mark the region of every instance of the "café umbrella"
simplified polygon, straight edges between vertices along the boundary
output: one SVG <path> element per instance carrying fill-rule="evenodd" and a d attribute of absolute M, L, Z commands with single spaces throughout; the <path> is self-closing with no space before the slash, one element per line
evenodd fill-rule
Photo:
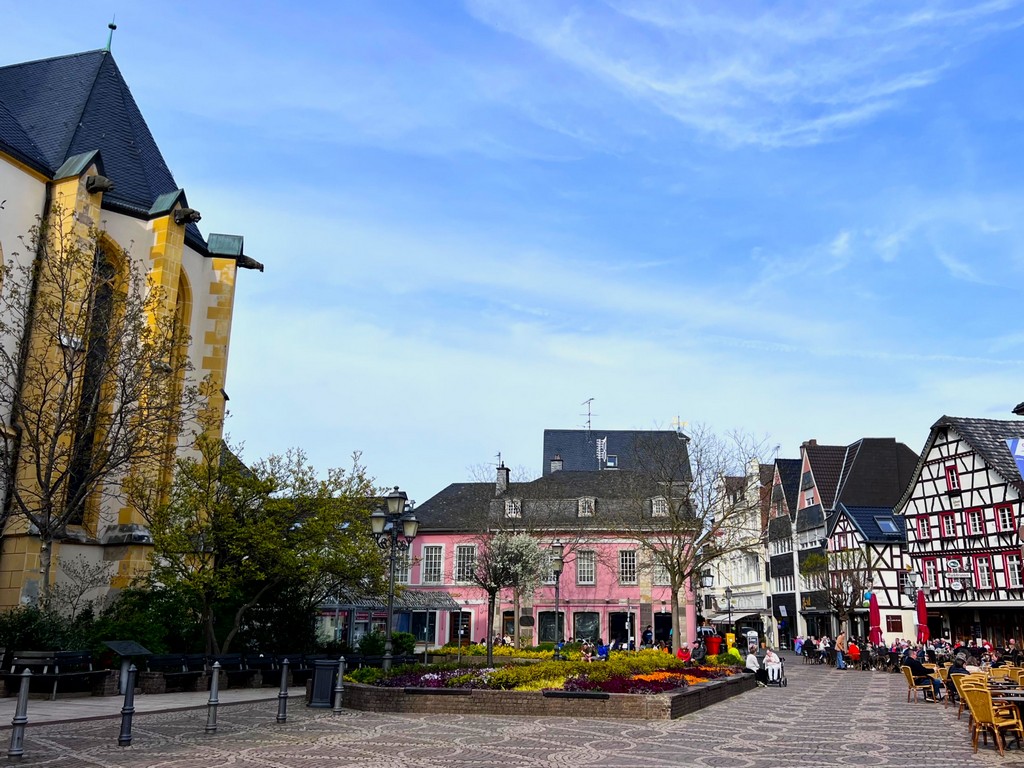
<path fill-rule="evenodd" d="M 882 645 L 882 632 L 880 624 L 880 613 L 877 598 L 873 592 L 869 595 L 869 640 L 872 646 L 877 646 Z"/>
<path fill-rule="evenodd" d="M 920 643 L 927 643 L 930 636 L 927 620 L 927 612 L 924 591 L 920 588 L 917 593 L 916 611 L 918 628 L 917 629 L 917 641 Z"/>

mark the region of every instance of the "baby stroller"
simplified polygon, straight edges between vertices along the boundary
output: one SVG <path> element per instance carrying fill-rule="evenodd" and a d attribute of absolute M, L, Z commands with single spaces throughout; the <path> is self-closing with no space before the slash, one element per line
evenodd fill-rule
<path fill-rule="evenodd" d="M 785 660 L 780 656 L 781 665 L 779 671 L 779 675 L 776 680 L 772 680 L 769 673 L 768 679 L 765 681 L 767 686 L 787 687 L 788 684 L 785 672 Z M 765 668 L 767 672 L 767 667 L 765 667 Z"/>

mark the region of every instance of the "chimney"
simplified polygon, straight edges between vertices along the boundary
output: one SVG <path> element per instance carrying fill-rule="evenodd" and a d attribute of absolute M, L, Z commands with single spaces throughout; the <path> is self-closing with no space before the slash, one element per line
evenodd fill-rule
<path fill-rule="evenodd" d="M 803 448 L 812 447 L 817 447 L 818 444 L 816 439 L 810 439 L 801 444 Z"/>
<path fill-rule="evenodd" d="M 550 472 L 552 473 L 557 472 L 562 470 L 563 466 L 563 461 L 560 454 L 556 454 L 550 461 Z"/>
<path fill-rule="evenodd" d="M 496 496 L 500 496 L 507 491 L 509 484 L 510 470 L 502 463 L 497 467 L 496 492 L 495 490 Z"/>

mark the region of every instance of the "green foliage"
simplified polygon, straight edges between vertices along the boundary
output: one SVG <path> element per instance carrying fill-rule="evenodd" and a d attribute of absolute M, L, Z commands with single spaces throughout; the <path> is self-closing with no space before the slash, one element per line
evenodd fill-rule
<path fill-rule="evenodd" d="M 346 671 L 345 680 L 351 682 L 360 683 L 370 685 L 376 685 L 384 675 L 383 671 L 379 668 L 371 667 L 362 667 L 350 671 Z"/>
<path fill-rule="evenodd" d="M 364 634 L 359 640 L 357 644 L 358 651 L 364 656 L 378 656 L 383 655 L 386 639 L 384 633 L 379 631 L 375 631 Z"/>
<path fill-rule="evenodd" d="M 187 592 L 199 606 L 206 632 L 206 650 L 225 653 L 236 639 L 252 646 L 254 633 L 245 634 L 246 623 L 262 628 L 290 623 L 301 628 L 300 638 L 279 636 L 275 642 L 314 642 L 310 613 L 325 597 L 345 587 L 373 588 L 383 575 L 383 557 L 370 538 L 369 517 L 376 493 L 355 456 L 352 470 L 331 469 L 322 480 L 299 449 L 246 466 L 218 441 L 199 440 L 200 458 L 180 461 L 168 502 L 154 509 L 150 520 L 154 541 L 153 576 L 156 581 Z M 262 618 L 252 612 L 259 606 L 265 610 Z"/>
<path fill-rule="evenodd" d="M 394 655 L 409 655 L 413 654 L 415 650 L 416 638 L 412 633 L 402 632 L 392 632 L 392 651 Z"/>
<path fill-rule="evenodd" d="M 0 645 L 11 650 L 64 650 L 71 649 L 72 645 L 81 641 L 74 637 L 75 633 L 70 622 L 57 615 L 34 606 L 19 606 L 0 613 Z"/>
<path fill-rule="evenodd" d="M 122 591 L 113 602 L 96 619 L 91 629 L 94 647 L 104 640 L 134 640 L 154 653 L 197 652 L 203 650 L 203 634 L 198 608 L 187 593 L 178 590 L 155 587 L 150 589 L 137 586 Z"/>

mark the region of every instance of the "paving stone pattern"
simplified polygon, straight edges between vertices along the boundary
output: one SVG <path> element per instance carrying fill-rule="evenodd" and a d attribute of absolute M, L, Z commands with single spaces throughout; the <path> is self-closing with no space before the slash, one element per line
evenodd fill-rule
<path fill-rule="evenodd" d="M 220 707 L 217 734 L 203 734 L 207 714 L 203 709 L 136 716 L 133 747 L 117 748 L 118 718 L 28 727 L 22 765 L 61 768 L 199 768 L 227 765 L 243 768 L 307 768 L 361 766 L 377 768 L 593 766 L 599 768 L 659 768 L 663 766 L 700 766 L 730 768 L 768 768 L 814 766 L 925 766 L 933 768 L 1024 764 L 1024 752 L 1012 747 L 1002 759 L 991 743 L 974 754 L 969 742 L 966 715 L 958 723 L 955 708 L 933 703 L 906 704 L 906 685 L 901 675 L 806 666 L 794 657 L 787 659 L 788 688 L 757 689 L 675 721 L 628 721 L 534 717 L 528 712 L 509 713 L 509 717 L 473 716 L 390 715 L 346 710 L 340 714 L 291 705 L 287 724 L 275 723 L 276 701 Z"/>

